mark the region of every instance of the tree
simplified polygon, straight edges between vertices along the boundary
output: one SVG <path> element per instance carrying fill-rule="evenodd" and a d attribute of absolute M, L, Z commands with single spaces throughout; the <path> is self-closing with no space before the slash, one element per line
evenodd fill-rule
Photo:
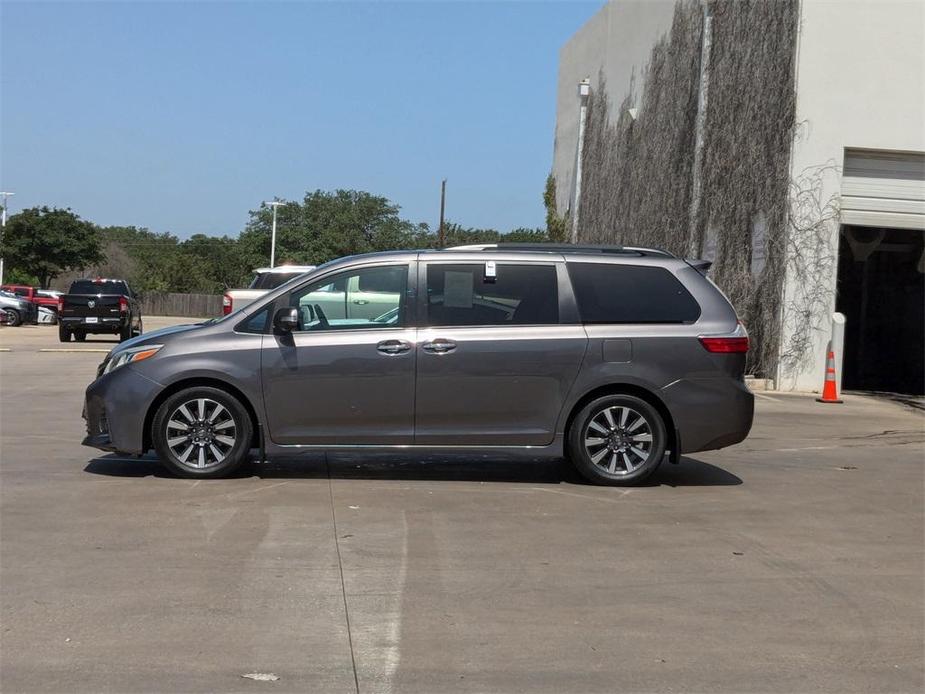
<path fill-rule="evenodd" d="M 556 198 L 556 180 L 554 174 L 549 174 L 547 178 L 543 196 L 543 200 L 546 211 L 547 236 L 549 241 L 562 243 L 568 241 L 567 228 L 567 222 L 566 218 L 558 214 Z"/>
<path fill-rule="evenodd" d="M 518 228 L 509 232 L 503 236 L 503 241 L 509 243 L 546 243 L 551 241 L 547 230 L 539 228 Z"/>
<path fill-rule="evenodd" d="M 52 279 L 68 269 L 81 269 L 103 260 L 100 235 L 97 228 L 91 223 L 83 220 L 69 209 L 51 208 L 44 206 L 24 210 L 10 217 L 3 235 L 1 252 L 15 270 L 35 277 L 42 288 L 47 288 Z"/>
<path fill-rule="evenodd" d="M 304 264 L 318 264 L 338 257 L 368 252 L 415 247 L 422 236 L 422 228 L 399 218 L 399 207 L 384 197 L 357 190 L 338 190 L 331 192 L 318 190 L 306 193 L 301 203 L 290 200 L 277 208 L 277 238 L 276 257 Z M 272 212 L 267 206 L 250 212 L 251 218 L 239 239 L 242 252 L 262 265 L 269 259 Z"/>

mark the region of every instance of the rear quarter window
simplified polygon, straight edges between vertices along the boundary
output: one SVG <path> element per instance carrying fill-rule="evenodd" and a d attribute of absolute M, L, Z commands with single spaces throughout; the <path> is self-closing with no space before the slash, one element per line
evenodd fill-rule
<path fill-rule="evenodd" d="M 670 271 L 662 267 L 615 264 L 583 263 L 567 263 L 569 276 L 574 289 L 582 322 L 588 324 L 665 324 L 692 323 L 700 317 L 700 306 L 683 285 Z"/>

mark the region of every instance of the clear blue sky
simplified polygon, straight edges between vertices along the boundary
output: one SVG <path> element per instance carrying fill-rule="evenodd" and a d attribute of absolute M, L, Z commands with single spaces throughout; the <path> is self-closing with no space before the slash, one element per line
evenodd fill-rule
<path fill-rule="evenodd" d="M 501 229 L 544 225 L 541 191 L 552 160 L 559 47 L 601 6 L 602 2 L 301 2 L 276 3 L 4 2 L 0 6 L 0 189 L 16 191 L 10 211 L 41 204 L 71 207 L 85 218 L 101 224 L 133 224 L 186 237 L 194 233 L 237 235 L 247 220 L 247 212 L 274 195 L 299 200 L 306 189 L 357 188 L 384 195 L 401 206 L 404 218 L 436 225 L 441 177 L 448 178 L 447 218 L 464 225 Z"/>

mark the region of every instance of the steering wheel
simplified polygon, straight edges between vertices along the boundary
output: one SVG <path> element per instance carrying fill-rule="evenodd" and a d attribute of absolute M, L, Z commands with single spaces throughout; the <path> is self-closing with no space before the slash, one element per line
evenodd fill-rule
<path fill-rule="evenodd" d="M 329 328 L 330 324 L 323 310 L 319 304 L 314 304 L 313 306 L 317 318 L 322 328 L 326 329 Z"/>

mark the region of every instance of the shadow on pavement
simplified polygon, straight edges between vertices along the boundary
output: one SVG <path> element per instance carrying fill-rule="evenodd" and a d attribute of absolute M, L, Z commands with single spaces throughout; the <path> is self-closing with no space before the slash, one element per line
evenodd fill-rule
<path fill-rule="evenodd" d="M 562 461 L 513 462 L 492 460 L 449 462 L 445 459 L 422 458 L 414 460 L 397 460 L 392 456 L 387 460 L 374 456 L 353 456 L 339 455 L 330 457 L 327 463 L 322 455 L 312 460 L 277 460 L 261 464 L 254 463 L 243 466 L 232 476 L 237 478 L 256 477 L 263 479 L 327 479 L 454 481 L 560 484 L 588 484 L 569 463 Z M 665 461 L 653 475 L 638 487 L 726 486 L 743 484 L 741 478 L 719 467 L 693 458 L 684 457 L 678 466 Z M 174 478 L 154 457 L 146 456 L 135 460 L 112 454 L 92 459 L 83 470 L 91 474 L 115 477 L 145 477 Z"/>

